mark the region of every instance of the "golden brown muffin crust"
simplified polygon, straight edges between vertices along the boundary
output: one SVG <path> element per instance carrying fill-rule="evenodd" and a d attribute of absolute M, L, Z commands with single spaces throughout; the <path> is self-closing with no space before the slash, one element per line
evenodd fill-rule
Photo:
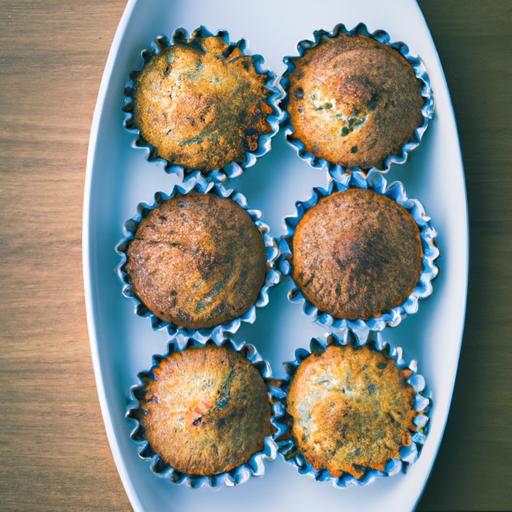
<path fill-rule="evenodd" d="M 401 370 L 390 360 L 366 347 L 355 349 L 350 346 L 342 347 L 330 345 L 321 355 L 312 355 L 302 362 L 292 380 L 287 400 L 287 410 L 293 419 L 292 433 L 298 447 L 308 462 L 317 470 L 327 469 L 336 478 L 347 472 L 356 477 L 363 476 L 366 467 L 382 471 L 390 458 L 399 458 L 399 448 L 412 444 L 411 431 L 414 427 L 412 420 L 417 413 L 413 410 L 414 389 L 406 382 L 411 370 Z"/>
<path fill-rule="evenodd" d="M 146 437 L 154 451 L 170 466 L 184 473 L 199 475 L 212 475 L 228 471 L 248 461 L 254 453 L 263 449 L 264 437 L 271 433 L 271 409 L 266 386 L 258 370 L 241 354 L 227 348 L 208 345 L 172 354 L 153 372 L 157 380 L 148 381 L 142 405 L 147 412 L 141 418 Z"/>
<path fill-rule="evenodd" d="M 128 247 L 126 269 L 135 293 L 154 314 L 163 320 L 180 326 L 193 328 L 210 327 L 229 321 L 243 314 L 256 300 L 265 278 L 266 268 L 265 246 L 261 234 L 247 212 L 233 201 L 210 194 L 192 192 L 185 195 L 178 195 L 156 207 L 140 223 Z"/>
<path fill-rule="evenodd" d="M 244 56 L 239 47 L 231 47 L 219 37 L 202 37 L 195 35 L 185 44 L 174 44 L 147 63 L 137 79 L 135 93 L 135 121 L 144 139 L 155 147 L 159 156 L 175 164 L 205 171 L 220 168 L 234 161 L 243 161 L 246 151 L 257 150 L 260 135 L 272 132 L 266 117 L 273 112 L 266 100 L 271 93 L 265 86 L 268 77 L 258 73 L 250 56 Z"/>
<path fill-rule="evenodd" d="M 422 246 L 418 227 L 408 212 L 393 200 L 372 191 L 354 188 L 322 198 L 317 205 L 307 211 L 297 226 L 292 242 L 292 256 L 293 278 L 308 300 L 321 310 L 339 318 L 354 319 L 367 319 L 381 314 L 403 303 L 417 284 L 422 269 Z"/>
<path fill-rule="evenodd" d="M 295 131 L 292 137 L 303 142 L 306 150 L 328 161 L 348 167 L 369 168 L 373 166 L 382 168 L 385 157 L 398 153 L 403 145 L 412 139 L 414 130 L 422 124 L 421 110 L 424 100 L 421 94 L 421 82 L 415 77 L 413 68 L 399 52 L 368 37 L 341 34 L 334 38 L 328 38 L 305 52 L 304 56 L 294 62 L 296 69 L 290 75 L 288 111 L 290 115 L 290 122 Z"/>

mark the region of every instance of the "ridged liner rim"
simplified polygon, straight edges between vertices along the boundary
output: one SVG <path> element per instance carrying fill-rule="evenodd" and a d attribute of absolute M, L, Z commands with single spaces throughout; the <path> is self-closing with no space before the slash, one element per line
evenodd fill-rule
<path fill-rule="evenodd" d="M 399 181 L 388 183 L 383 174 L 373 170 L 367 174 L 360 172 L 346 173 L 330 181 L 327 187 L 315 187 L 310 198 L 304 201 L 295 202 L 296 213 L 284 218 L 285 234 L 279 238 L 280 251 L 279 268 L 283 276 L 288 276 L 292 279 L 293 287 L 288 294 L 289 300 L 294 303 L 303 303 L 303 312 L 313 320 L 330 329 L 344 329 L 348 328 L 364 335 L 370 330 L 380 331 L 387 326 L 398 326 L 407 315 L 417 313 L 419 306 L 419 300 L 428 297 L 433 291 L 432 282 L 438 274 L 439 270 L 434 262 L 439 255 L 439 250 L 436 244 L 437 233 L 419 200 L 408 198 L 403 184 Z M 422 270 L 417 284 L 403 304 L 394 307 L 389 311 L 366 320 L 361 319 L 355 320 L 337 318 L 326 312 L 320 311 L 314 304 L 309 301 L 292 278 L 291 243 L 296 227 L 306 212 L 315 206 L 322 198 L 339 191 L 344 191 L 351 188 L 368 189 L 391 199 L 403 207 L 411 216 L 419 228 L 423 252 L 422 261 Z"/>
<path fill-rule="evenodd" d="M 234 333 L 239 329 L 242 322 L 254 323 L 256 316 L 256 308 L 265 307 L 269 302 L 269 289 L 280 282 L 280 272 L 275 268 L 279 253 L 279 246 L 275 238 L 271 237 L 269 226 L 262 220 L 263 216 L 260 210 L 250 209 L 245 196 L 231 188 L 225 188 L 222 184 L 209 181 L 196 171 L 181 183 L 175 184 L 168 195 L 161 191 L 154 194 L 154 200 L 152 204 L 142 202 L 137 205 L 137 214 L 125 222 L 123 228 L 124 235 L 116 245 L 115 249 L 121 260 L 115 269 L 122 284 L 122 294 L 133 302 L 135 315 L 151 319 L 152 330 L 157 330 L 165 327 L 171 337 L 179 335 L 187 337 L 194 336 L 202 340 L 222 337 L 225 332 Z M 228 198 L 232 200 L 247 212 L 256 226 L 262 237 L 266 253 L 266 269 L 265 280 L 259 292 L 255 303 L 251 305 L 249 309 L 240 316 L 222 324 L 212 327 L 196 329 L 178 326 L 161 319 L 148 309 L 134 291 L 128 274 L 125 269 L 127 261 L 127 252 L 129 244 L 132 240 L 139 224 L 150 212 L 161 204 L 177 195 L 185 195 L 193 191 L 205 194 L 211 193 L 221 198 Z"/>
<path fill-rule="evenodd" d="M 404 357 L 402 348 L 384 340 L 381 333 L 371 332 L 366 336 L 360 337 L 347 329 L 338 335 L 333 333 L 327 333 L 321 338 L 312 338 L 309 345 L 310 349 L 301 348 L 295 349 L 294 360 L 283 363 L 286 375 L 281 384 L 278 397 L 281 407 L 282 415 L 278 417 L 278 421 L 285 426 L 286 430 L 282 437 L 278 440 L 279 452 L 286 462 L 293 464 L 300 474 L 308 476 L 318 481 L 329 481 L 336 488 L 344 488 L 350 486 L 365 486 L 379 478 L 392 476 L 401 472 L 406 473 L 411 465 L 418 459 L 426 439 L 430 425 L 430 419 L 429 415 L 432 405 L 431 393 L 426 386 L 425 378 L 417 372 L 417 360 L 407 361 Z M 387 462 L 383 471 L 367 468 L 361 477 L 356 477 L 345 471 L 339 478 L 332 475 L 325 469 L 316 471 L 300 452 L 291 432 L 291 424 L 293 420 L 286 410 L 286 400 L 290 384 L 300 364 L 310 355 L 323 353 L 331 345 L 344 347 L 351 346 L 357 349 L 363 346 L 367 346 L 373 351 L 382 353 L 388 360 L 392 360 L 398 369 L 409 369 L 412 373 L 407 379 L 407 383 L 415 390 L 415 396 L 412 408 L 419 413 L 413 418 L 414 430 L 409 429 L 412 438 L 411 445 L 401 447 L 399 451 L 400 457 L 391 459 Z M 293 456 L 289 452 L 298 452 Z"/>
<path fill-rule="evenodd" d="M 221 182 L 240 176 L 246 169 L 253 166 L 259 158 L 271 151 L 271 139 L 277 134 L 283 115 L 278 102 L 283 98 L 283 93 L 276 81 L 276 75 L 272 71 L 265 69 L 263 56 L 257 54 L 251 55 L 246 53 L 247 43 L 245 39 L 241 39 L 236 42 L 230 42 L 229 33 L 225 30 L 220 30 L 215 33 L 210 32 L 207 28 L 201 25 L 190 34 L 184 27 L 177 28 L 172 34 L 170 39 L 167 35 L 157 35 L 149 47 L 141 50 L 141 61 L 137 68 L 130 73 L 130 79 L 125 83 L 123 105 L 122 109 L 124 113 L 123 126 L 135 136 L 131 147 L 144 151 L 146 160 L 150 162 L 163 162 L 165 166 L 165 172 L 176 175 L 182 180 L 193 173 L 200 172 L 205 179 Z M 204 171 L 176 164 L 159 156 L 155 147 L 144 139 L 136 123 L 134 113 L 136 80 L 146 64 L 154 57 L 177 43 L 186 44 L 193 37 L 218 37 L 225 41 L 231 48 L 239 48 L 245 57 L 250 57 L 257 73 L 268 77 L 263 87 L 271 92 L 266 102 L 274 111 L 265 118 L 272 129 L 269 133 L 261 134 L 258 140 L 258 147 L 256 151 L 246 151 L 242 161 L 233 161 L 221 168 L 208 171 Z"/>
<path fill-rule="evenodd" d="M 408 158 L 409 153 L 418 147 L 430 121 L 434 116 L 434 98 L 430 80 L 423 62 L 420 57 L 410 52 L 409 47 L 402 41 L 392 42 L 389 34 L 381 29 L 370 32 L 365 23 L 360 23 L 350 30 L 342 23 L 336 25 L 332 31 L 318 30 L 313 33 L 313 40 L 302 40 L 297 44 L 298 56 L 284 56 L 283 61 L 286 66 L 286 70 L 281 77 L 279 82 L 286 95 L 281 103 L 283 114 L 282 124 L 286 139 L 289 145 L 295 149 L 299 157 L 308 162 L 311 167 L 327 170 L 332 177 L 340 176 L 346 172 L 368 172 L 372 169 L 384 173 L 388 173 L 393 164 L 405 164 Z M 318 157 L 313 153 L 306 151 L 304 143 L 293 137 L 294 129 L 291 124 L 288 111 L 290 75 L 295 69 L 295 62 L 303 57 L 308 50 L 320 44 L 323 40 L 335 38 L 341 34 L 358 35 L 369 37 L 398 51 L 410 64 L 416 77 L 422 84 L 421 92 L 424 102 L 421 111 L 423 119 L 422 124 L 414 130 L 412 139 L 404 144 L 398 153 L 387 156 L 383 162 L 383 168 L 372 167 L 365 169 L 358 167 L 349 167 L 334 163 Z"/>
<path fill-rule="evenodd" d="M 207 487 L 216 488 L 224 486 L 232 487 L 246 482 L 249 478 L 261 476 L 265 473 L 265 461 L 276 460 L 278 446 L 276 440 L 285 432 L 285 426 L 277 419 L 283 416 L 283 406 L 277 398 L 281 392 L 273 385 L 272 373 L 270 365 L 267 361 L 262 359 L 255 346 L 245 342 L 225 338 L 216 340 L 210 339 L 203 341 L 191 337 L 187 338 L 175 338 L 170 340 L 167 352 L 163 355 L 153 355 L 151 369 L 137 373 L 137 383 L 130 387 L 129 400 L 124 416 L 134 425 L 130 432 L 130 439 L 136 447 L 139 457 L 149 463 L 149 469 L 155 475 L 172 483 L 195 488 Z M 271 423 L 274 431 L 271 435 L 265 436 L 263 449 L 253 454 L 246 463 L 241 464 L 232 470 L 209 476 L 195 475 L 181 472 L 168 464 L 153 450 L 149 442 L 144 438 L 144 428 L 138 419 L 138 415 L 144 410 L 138 397 L 142 395 L 148 379 L 155 380 L 154 371 L 166 359 L 174 353 L 182 352 L 192 347 L 204 347 L 208 345 L 223 347 L 241 353 L 258 371 L 262 377 L 267 388 L 271 405 Z"/>

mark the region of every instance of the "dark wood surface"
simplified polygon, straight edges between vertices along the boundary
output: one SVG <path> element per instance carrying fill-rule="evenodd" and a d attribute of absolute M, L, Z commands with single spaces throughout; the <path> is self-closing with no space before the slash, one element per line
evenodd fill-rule
<path fill-rule="evenodd" d="M 125 2 L 118 0 L 70 1 L 0 0 L 0 289 L 0 385 L 2 392 L 0 419 L 0 511 L 130 510 L 107 444 L 96 395 L 86 329 L 81 270 L 81 219 L 83 186 L 89 128 L 103 65 Z M 512 111 L 511 107 L 512 59 L 512 0 L 421 0 L 421 4 L 431 28 L 443 62 L 457 114 L 466 169 L 471 228 L 471 268 L 467 324 L 453 406 L 442 448 L 419 508 L 423 510 L 512 510 L 512 347 Z"/>

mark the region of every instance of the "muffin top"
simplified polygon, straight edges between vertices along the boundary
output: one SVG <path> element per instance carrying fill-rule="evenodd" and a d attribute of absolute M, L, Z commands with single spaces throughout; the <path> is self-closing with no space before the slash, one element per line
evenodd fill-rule
<path fill-rule="evenodd" d="M 154 208 L 140 223 L 128 248 L 125 268 L 135 293 L 150 311 L 161 319 L 181 327 L 197 328 L 210 327 L 227 322 L 243 314 L 255 302 L 264 283 L 266 270 L 266 252 L 262 236 L 247 211 L 233 201 L 210 194 L 192 192 L 185 195 L 178 195 Z"/>
<path fill-rule="evenodd" d="M 256 71 L 251 56 L 245 56 L 239 47 L 230 46 L 220 37 L 203 37 L 194 34 L 186 43 L 173 45 L 152 58 L 145 66 L 136 80 L 134 109 L 135 121 L 144 139 L 155 147 L 159 156 L 175 164 L 204 171 L 220 168 L 234 161 L 244 161 L 246 151 L 257 150 L 260 135 L 272 132 L 271 127 L 265 118 L 273 112 L 266 99 L 272 92 L 264 86 L 269 77 Z"/>
<path fill-rule="evenodd" d="M 369 190 L 354 188 L 323 197 L 317 205 L 307 211 L 298 224 L 292 242 L 292 276 L 306 298 L 321 310 L 337 318 L 354 319 L 367 319 L 378 316 L 403 303 L 417 284 L 422 268 L 422 248 L 419 229 L 411 215 L 395 201 Z"/>
<path fill-rule="evenodd" d="M 303 142 L 307 151 L 330 162 L 347 167 L 359 167 L 365 169 L 372 167 L 382 168 L 385 157 L 400 152 L 402 146 L 413 138 L 413 131 L 422 124 L 422 108 L 424 101 L 421 92 L 421 83 L 415 76 L 413 68 L 399 52 L 368 37 L 342 34 L 332 38 L 326 38 L 317 45 L 306 51 L 302 57 L 294 61 L 295 69 L 290 75 L 288 111 L 291 125 L 295 131 L 292 137 Z"/>
<path fill-rule="evenodd" d="M 317 470 L 327 469 L 333 476 L 338 477 L 347 472 L 358 478 L 362 476 L 367 468 L 383 471 L 386 464 L 391 458 L 399 458 L 399 448 L 412 444 L 411 430 L 414 426 L 412 420 L 417 413 L 413 410 L 414 390 L 406 381 L 412 372 L 398 369 L 392 360 L 386 359 L 382 353 L 372 351 L 367 347 L 356 349 L 350 346 L 343 347 L 331 345 L 320 355 L 311 355 L 301 363 L 291 382 L 287 402 L 287 410 L 293 420 L 292 433 L 298 448 L 308 462 Z"/>
<path fill-rule="evenodd" d="M 199 475 L 212 475 L 228 471 L 248 461 L 253 454 L 263 449 L 264 437 L 271 434 L 271 410 L 266 384 L 258 371 L 241 353 L 222 347 L 208 345 L 169 355 L 153 372 L 156 379 L 147 381 L 142 406 L 146 411 L 141 419 L 146 438 L 155 452 L 170 466 L 184 473 Z"/>

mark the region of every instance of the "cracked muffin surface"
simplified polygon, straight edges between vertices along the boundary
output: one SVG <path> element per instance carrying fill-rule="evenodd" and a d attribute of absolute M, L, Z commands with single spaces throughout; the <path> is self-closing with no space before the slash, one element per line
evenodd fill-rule
<path fill-rule="evenodd" d="M 305 51 L 303 56 L 294 61 L 295 70 L 289 73 L 288 108 L 290 123 L 294 130 L 292 137 L 304 143 L 306 151 L 335 164 L 366 169 L 373 167 L 382 168 L 386 157 L 400 152 L 402 146 L 413 138 L 414 130 L 422 124 L 422 108 L 424 101 L 421 92 L 421 82 L 417 79 L 409 62 L 396 50 L 365 36 L 341 34 L 332 38 L 326 38 L 317 45 Z"/>
<path fill-rule="evenodd" d="M 265 279 L 266 267 L 266 253 L 263 238 L 247 211 L 230 199 L 195 192 L 178 195 L 154 208 L 140 223 L 127 249 L 126 271 L 135 294 L 157 317 L 180 327 L 197 328 L 207 328 L 227 322 L 242 315 L 255 303 Z"/>
<path fill-rule="evenodd" d="M 174 353 L 162 361 L 153 373 L 156 378 L 147 380 L 141 404 L 145 411 L 140 420 L 144 428 L 146 438 L 155 452 L 170 466 L 184 473 L 196 475 L 212 475 L 228 471 L 247 462 L 253 454 L 264 449 L 264 437 L 271 434 L 271 408 L 266 384 L 257 369 L 241 354 L 225 347 L 207 345 L 202 347 L 193 347 L 181 352 Z"/>
<path fill-rule="evenodd" d="M 214 169 L 219 169 L 232 162 L 244 162 L 246 151 L 256 152 L 260 136 L 273 131 L 266 118 L 274 111 L 267 102 L 271 92 L 265 85 L 269 76 L 257 72 L 251 57 L 245 55 L 239 47 L 227 44 L 221 37 L 196 35 L 185 41 L 169 46 L 149 61 L 137 77 L 134 95 L 134 117 L 143 139 L 155 147 L 158 155 L 174 164 L 207 172 Z"/>
<path fill-rule="evenodd" d="M 321 199 L 318 204 L 306 212 L 297 225 L 292 241 L 292 277 L 307 299 L 322 311 L 335 317 L 353 320 L 376 317 L 404 303 L 417 284 L 421 273 L 423 252 L 419 229 L 411 215 L 395 201 L 372 191 L 354 188 L 334 193 Z"/>
<path fill-rule="evenodd" d="M 316 470 L 327 469 L 332 476 L 339 477 L 346 472 L 359 479 L 368 468 L 383 471 L 387 462 L 393 458 L 399 458 L 400 447 L 411 445 L 412 440 L 413 420 L 417 412 L 413 410 L 414 390 L 406 381 L 411 374 L 410 369 L 398 369 L 393 361 L 367 347 L 355 349 L 351 346 L 340 347 L 331 345 L 321 355 L 312 354 L 301 363 L 291 382 L 287 400 L 287 412 L 293 418 L 292 433 L 298 450 Z"/>

